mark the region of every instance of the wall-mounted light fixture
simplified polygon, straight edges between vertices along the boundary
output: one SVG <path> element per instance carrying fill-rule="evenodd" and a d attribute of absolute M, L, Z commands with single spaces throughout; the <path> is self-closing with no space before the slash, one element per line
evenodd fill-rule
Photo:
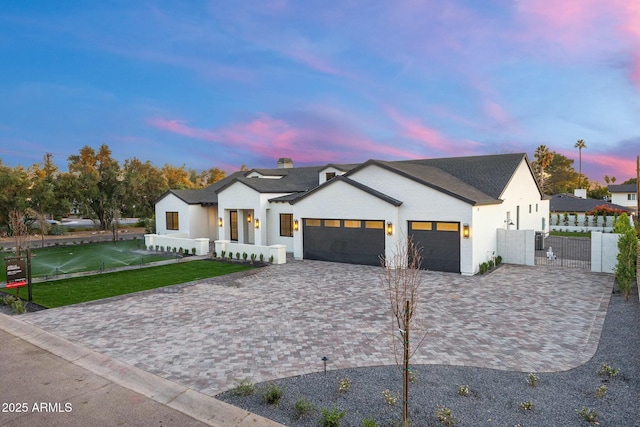
<path fill-rule="evenodd" d="M 294 231 L 298 231 L 299 229 L 299 221 L 296 219 L 293 224 L 293 229 Z"/>
<path fill-rule="evenodd" d="M 259 229 L 260 227 L 260 221 L 259 219 L 255 219 L 255 223 L 254 224 L 256 229 Z"/>
<path fill-rule="evenodd" d="M 223 225 L 223 218 L 221 217 L 219 217 L 218 222 L 219 227 L 222 227 Z"/>
<path fill-rule="evenodd" d="M 465 239 L 469 238 L 470 233 L 469 224 L 465 224 L 467 223 L 463 224 L 463 236 Z"/>
<path fill-rule="evenodd" d="M 250 223 L 252 222 L 252 218 L 251 214 L 248 214 L 247 218 L 247 222 Z"/>
<path fill-rule="evenodd" d="M 386 229 L 386 231 L 387 235 L 391 236 L 393 233 L 393 226 L 391 222 L 387 222 Z"/>

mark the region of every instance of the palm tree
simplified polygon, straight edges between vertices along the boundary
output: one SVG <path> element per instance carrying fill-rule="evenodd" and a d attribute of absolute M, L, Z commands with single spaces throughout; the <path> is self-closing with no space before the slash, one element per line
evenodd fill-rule
<path fill-rule="evenodd" d="M 534 153 L 534 157 L 539 171 L 539 176 L 538 178 L 540 187 L 544 193 L 544 183 L 545 169 L 549 167 L 553 159 L 554 155 L 545 145 L 541 145 L 536 148 Z"/>
<path fill-rule="evenodd" d="M 579 139 L 574 146 L 574 148 L 578 148 L 579 150 L 579 181 L 578 186 L 580 189 L 582 184 L 581 163 L 581 151 L 582 149 L 587 147 L 584 141 L 585 140 Z"/>

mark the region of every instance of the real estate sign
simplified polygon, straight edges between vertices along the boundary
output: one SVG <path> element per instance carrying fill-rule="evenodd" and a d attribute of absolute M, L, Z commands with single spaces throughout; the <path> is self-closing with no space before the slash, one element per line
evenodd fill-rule
<path fill-rule="evenodd" d="M 7 283 L 9 284 L 17 282 L 24 282 L 26 286 L 27 275 L 26 274 L 26 263 L 24 259 L 6 259 L 6 269 Z"/>

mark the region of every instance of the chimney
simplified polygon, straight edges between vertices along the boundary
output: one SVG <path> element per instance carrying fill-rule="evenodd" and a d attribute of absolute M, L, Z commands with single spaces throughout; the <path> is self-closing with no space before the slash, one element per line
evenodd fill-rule
<path fill-rule="evenodd" d="M 291 158 L 279 158 L 278 161 L 277 167 L 280 169 L 289 168 L 293 168 L 293 162 Z"/>
<path fill-rule="evenodd" d="M 587 197 L 587 193 L 586 189 L 574 189 L 574 196 L 584 199 L 588 198 Z"/>

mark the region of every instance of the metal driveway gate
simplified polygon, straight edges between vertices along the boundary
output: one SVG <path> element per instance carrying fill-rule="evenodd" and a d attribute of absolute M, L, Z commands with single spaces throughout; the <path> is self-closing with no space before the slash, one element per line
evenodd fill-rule
<path fill-rule="evenodd" d="M 578 237 L 548 236 L 542 241 L 536 241 L 535 260 L 535 264 L 540 265 L 557 266 L 561 267 L 591 269 L 591 239 Z"/>

